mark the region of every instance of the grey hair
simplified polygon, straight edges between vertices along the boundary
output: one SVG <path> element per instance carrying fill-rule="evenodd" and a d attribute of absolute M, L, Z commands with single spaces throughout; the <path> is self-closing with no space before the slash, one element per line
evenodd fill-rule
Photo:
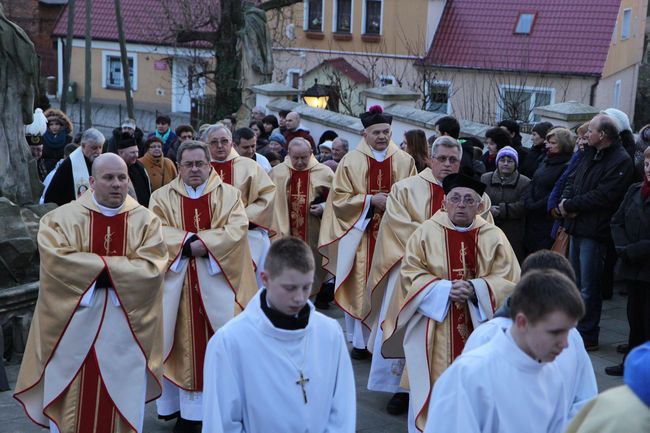
<path fill-rule="evenodd" d="M 436 138 L 431 146 L 431 156 L 435 156 L 437 153 L 438 147 L 442 146 L 450 148 L 456 147 L 459 152 L 459 158 L 462 158 L 463 151 L 462 146 L 459 141 L 454 138 L 450 136 L 441 136 Z"/>
<path fill-rule="evenodd" d="M 256 106 L 250 111 L 256 111 L 256 110 L 260 112 L 265 114 L 266 116 L 266 107 L 260 106 Z"/>
<path fill-rule="evenodd" d="M 341 137 L 337 137 L 333 140 L 340 140 L 340 141 L 343 146 L 346 152 L 347 151 L 349 150 L 349 141 L 346 139 Z"/>
<path fill-rule="evenodd" d="M 218 132 L 220 130 L 224 130 L 229 139 L 232 140 L 232 133 L 229 128 L 222 124 L 222 123 L 219 123 L 211 125 L 204 130 L 201 136 L 201 141 L 205 142 L 203 143 L 208 143 L 208 137 L 210 134 Z"/>
<path fill-rule="evenodd" d="M 182 161 L 182 156 L 185 151 L 200 149 L 204 151 L 207 161 L 210 162 L 211 158 L 209 148 L 207 144 L 203 142 L 195 140 L 187 140 L 181 144 L 177 151 L 177 162 L 180 164 Z"/>
<path fill-rule="evenodd" d="M 94 128 L 89 128 L 83 132 L 81 139 L 81 143 L 85 143 L 92 142 L 96 144 L 103 145 L 105 142 L 105 136 L 98 130 Z"/>
<path fill-rule="evenodd" d="M 311 151 L 311 145 L 308 140 L 305 139 L 301 137 L 294 137 L 289 143 L 287 147 L 287 152 L 294 146 L 301 144 L 302 144 L 306 145 Z"/>

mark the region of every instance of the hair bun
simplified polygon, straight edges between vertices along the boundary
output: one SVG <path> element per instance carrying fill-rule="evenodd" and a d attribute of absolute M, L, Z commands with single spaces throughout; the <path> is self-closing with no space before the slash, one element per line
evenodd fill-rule
<path fill-rule="evenodd" d="M 379 105 L 374 105 L 369 108 L 368 112 L 372 114 L 379 114 L 383 113 L 383 110 L 381 106 Z"/>

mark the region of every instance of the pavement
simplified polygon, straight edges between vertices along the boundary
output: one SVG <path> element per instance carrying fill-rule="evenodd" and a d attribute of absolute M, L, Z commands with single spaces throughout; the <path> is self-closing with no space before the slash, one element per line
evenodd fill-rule
<path fill-rule="evenodd" d="M 616 352 L 616 345 L 627 342 L 628 330 L 626 315 L 626 298 L 616 292 L 613 299 L 604 302 L 601 321 L 600 350 L 589 353 L 596 375 L 599 392 L 623 384 L 622 378 L 606 376 L 604 372 L 605 367 L 619 363 L 623 357 Z M 366 387 L 370 364 L 369 360 L 359 361 L 353 360 L 357 394 L 357 433 L 407 433 L 406 416 L 391 416 L 385 410 L 385 406 L 390 397 L 390 394 L 368 391 Z M 31 423 L 24 414 L 21 406 L 11 397 L 12 391 L 0 392 L 0 433 L 34 433 L 47 431 Z M 171 433 L 173 423 L 157 420 L 155 403 L 147 404 L 145 414 L 144 433 Z M 10 385 L 14 387 L 19 367 L 16 363 L 10 363 L 7 367 Z M 343 313 L 333 305 L 329 310 L 322 311 L 329 316 L 336 318 L 343 325 Z"/>

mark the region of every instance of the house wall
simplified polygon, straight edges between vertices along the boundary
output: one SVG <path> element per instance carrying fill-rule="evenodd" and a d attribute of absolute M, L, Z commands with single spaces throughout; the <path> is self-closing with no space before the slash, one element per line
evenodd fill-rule
<path fill-rule="evenodd" d="M 643 50 L 645 31 L 645 24 L 648 4 L 648 0 L 622 0 L 614 32 L 611 42 L 605 66 L 601 77 L 606 78 L 641 62 L 643 55 Z M 632 8 L 632 15 L 631 32 L 630 37 L 624 40 L 621 39 L 621 33 L 623 25 L 623 11 L 628 8 Z"/>
<path fill-rule="evenodd" d="M 155 47 L 133 44 L 127 44 L 127 54 L 134 57 L 135 75 L 135 90 L 133 91 L 134 103 L 139 108 L 165 111 L 169 112 L 172 108 L 172 67 L 166 60 L 177 58 L 190 58 L 198 54 L 164 47 Z M 91 53 L 92 77 L 92 101 L 100 103 L 125 104 L 124 90 L 107 88 L 103 84 L 104 73 L 103 57 L 104 53 L 109 52 L 119 55 L 119 45 L 115 42 L 93 41 Z M 74 40 L 71 58 L 71 73 L 70 80 L 77 82 L 77 94 L 79 98 L 83 98 L 85 77 L 85 49 L 81 40 Z M 214 94 L 215 89 L 206 84 L 205 93 Z M 202 56 L 212 58 L 210 52 L 204 52 Z M 159 66 L 165 66 L 164 70 L 156 69 L 156 61 Z"/>
<path fill-rule="evenodd" d="M 613 107 L 619 109 L 627 114 L 630 120 L 634 119 L 636 91 L 637 91 L 638 75 L 639 66 L 635 64 L 623 70 L 600 80 L 597 89 L 594 107 L 602 109 Z M 620 102 L 617 107 L 615 103 L 615 92 L 616 82 L 620 80 Z M 635 125 L 639 127 L 643 125 Z"/>
<path fill-rule="evenodd" d="M 539 76 L 535 75 L 522 76 L 511 74 L 485 71 L 441 70 L 428 72 L 439 81 L 449 81 L 451 85 L 451 114 L 460 119 L 488 124 L 494 124 L 497 120 L 497 115 L 502 108 L 499 103 L 499 85 L 505 85 L 520 88 L 535 88 L 554 89 L 554 97 L 550 103 L 556 103 L 573 100 L 589 104 L 591 88 L 596 78 Z"/>

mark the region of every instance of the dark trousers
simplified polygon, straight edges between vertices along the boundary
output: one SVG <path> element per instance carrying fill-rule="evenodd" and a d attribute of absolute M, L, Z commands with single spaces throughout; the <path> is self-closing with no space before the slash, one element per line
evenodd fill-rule
<path fill-rule="evenodd" d="M 629 350 L 630 350 L 650 340 L 650 283 L 636 280 L 632 281 L 626 279 L 625 283 L 628 290 L 627 315 L 630 329 L 629 340 Z"/>
<path fill-rule="evenodd" d="M 569 257 L 573 268 L 576 274 L 576 282 L 584 302 L 586 311 L 585 315 L 576 327 L 587 345 L 598 345 L 599 327 L 602 305 L 602 292 L 603 274 L 607 247 L 605 243 L 599 242 L 593 239 L 572 236 L 569 249 Z"/>

